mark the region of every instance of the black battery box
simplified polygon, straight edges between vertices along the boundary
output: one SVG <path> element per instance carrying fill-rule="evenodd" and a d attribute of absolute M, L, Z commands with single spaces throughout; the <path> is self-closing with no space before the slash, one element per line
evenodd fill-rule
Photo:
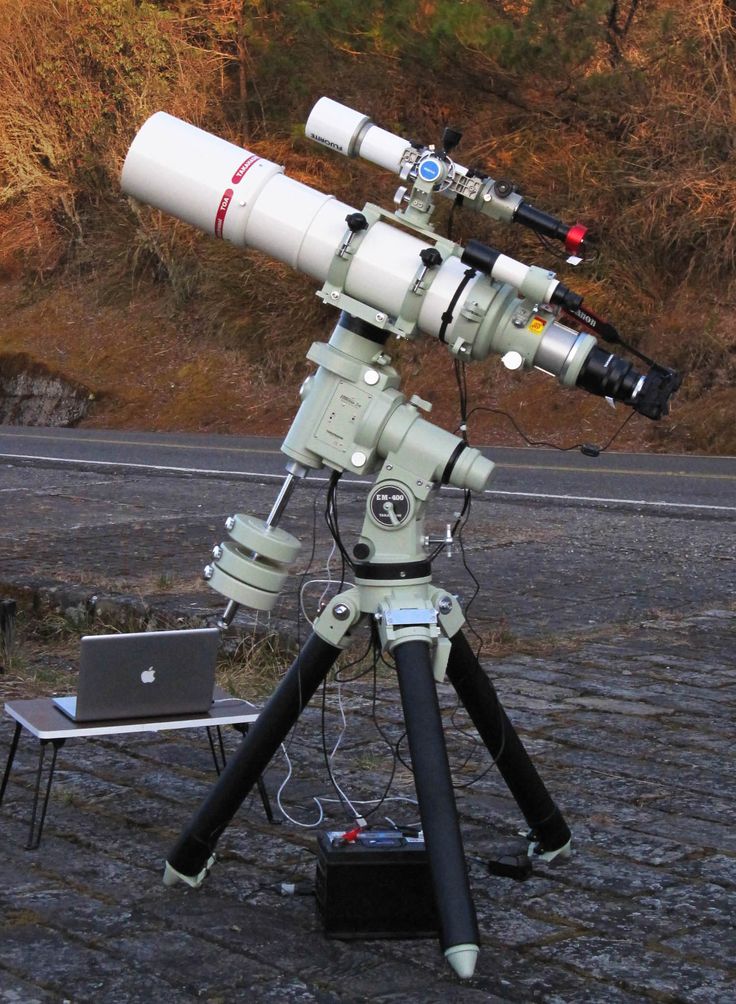
<path fill-rule="evenodd" d="M 419 837 L 407 837 L 396 831 L 383 831 L 363 831 L 349 843 L 341 842 L 342 832 L 327 832 L 319 833 L 316 872 L 316 902 L 327 937 L 338 940 L 437 937 L 438 925 L 427 855 L 423 839 Z"/>

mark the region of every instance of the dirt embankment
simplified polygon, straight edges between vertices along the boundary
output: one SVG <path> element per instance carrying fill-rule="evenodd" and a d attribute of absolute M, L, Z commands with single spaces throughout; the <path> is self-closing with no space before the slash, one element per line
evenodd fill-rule
<path fill-rule="evenodd" d="M 303 356 L 311 337 L 326 340 L 337 315 L 327 310 L 303 330 L 295 331 L 288 374 L 269 372 L 267 335 L 262 350 L 254 345 L 232 345 L 203 331 L 197 317 L 181 320 L 166 297 L 149 290 L 118 303 L 102 303 L 95 285 L 59 284 L 28 299 L 19 283 L 0 284 L 0 309 L 5 319 L 0 355 L 0 421 L 13 424 L 74 425 L 92 427 L 284 435 L 299 404 L 298 387 L 312 367 Z M 565 447 L 582 442 L 607 443 L 627 416 L 628 409 L 611 407 L 602 399 L 562 387 L 542 373 L 509 373 L 495 357 L 467 368 L 471 440 L 476 444 L 523 445 L 508 416 L 535 442 L 548 442 Z M 635 415 L 615 441 L 615 449 L 718 453 L 736 452 L 729 444 L 725 416 L 733 413 L 727 387 L 697 400 L 676 400 L 670 418 L 656 424 Z M 458 391 L 450 359 L 443 346 L 429 339 L 415 344 L 388 344 L 402 375 L 405 395 L 417 394 L 432 405 L 431 420 L 444 428 L 456 429 L 459 423 Z"/>

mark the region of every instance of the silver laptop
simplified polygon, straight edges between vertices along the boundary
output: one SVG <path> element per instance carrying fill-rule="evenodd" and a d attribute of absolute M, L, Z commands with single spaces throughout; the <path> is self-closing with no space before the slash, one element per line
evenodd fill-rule
<path fill-rule="evenodd" d="M 125 634 L 86 636 L 81 639 L 80 664 L 77 696 L 53 697 L 53 703 L 76 723 L 103 720 L 177 716 L 207 712 L 212 704 L 219 633 L 218 628 L 207 628 Z"/>

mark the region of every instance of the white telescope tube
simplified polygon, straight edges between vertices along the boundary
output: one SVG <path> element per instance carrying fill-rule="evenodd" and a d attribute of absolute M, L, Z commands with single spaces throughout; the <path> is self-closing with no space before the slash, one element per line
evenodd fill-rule
<path fill-rule="evenodd" d="M 219 238 L 261 251 L 324 283 L 346 234 L 346 217 L 357 211 L 345 203 L 285 176 L 282 167 L 160 111 L 146 121 L 130 146 L 122 171 L 122 187 L 125 193 Z M 503 277 L 512 285 L 501 285 L 480 274 L 469 279 L 459 257 L 450 254 L 433 271 L 421 301 L 417 325 L 420 330 L 453 346 L 456 341 L 473 342 L 471 358 L 484 358 L 491 352 L 519 351 L 529 368 L 544 358 L 544 369 L 572 385 L 596 340 L 555 323 L 555 352 L 545 353 L 545 336 L 513 326 L 507 306 L 516 300 L 512 288 L 518 283 L 525 295 L 531 268 L 499 255 Z M 428 242 L 379 220 L 366 231 L 349 256 L 343 291 L 351 298 L 396 319 L 413 287 Z M 364 117 L 346 109 L 342 139 L 347 142 Z M 564 359 L 564 367 L 557 371 L 551 363 Z M 446 316 L 450 302 L 454 304 L 450 321 Z M 463 312 L 477 320 L 469 323 Z M 543 272 L 545 291 L 549 281 Z"/>
<path fill-rule="evenodd" d="M 136 136 L 129 150 L 122 170 L 121 183 L 124 192 L 218 238 L 223 238 L 238 246 L 258 249 L 320 281 L 324 280 L 345 226 L 345 216 L 353 209 L 339 201 L 285 176 L 282 167 L 165 113 L 159 112 L 148 119 Z"/>
<path fill-rule="evenodd" d="M 346 233 L 346 216 L 357 211 L 352 207 L 285 176 L 282 167 L 160 111 L 146 121 L 130 146 L 122 171 L 121 185 L 125 193 L 195 226 L 214 237 L 260 250 L 323 283 Z M 346 294 L 390 316 L 397 316 L 421 264 L 420 252 L 427 247 L 427 242 L 380 221 L 370 228 L 351 257 L 345 283 Z M 457 257 L 448 257 L 436 271 L 449 277 L 439 287 L 454 291 L 465 270 Z M 420 329 L 436 338 L 441 324 L 440 310 L 426 309 L 426 320 L 420 317 Z M 468 290 L 458 304 L 459 313 Z"/>
<path fill-rule="evenodd" d="M 387 170 L 398 174 L 403 155 L 411 146 L 410 142 L 377 126 L 365 115 L 326 97 L 317 101 L 310 114 L 305 127 L 306 136 L 347 156 L 359 156 Z"/>

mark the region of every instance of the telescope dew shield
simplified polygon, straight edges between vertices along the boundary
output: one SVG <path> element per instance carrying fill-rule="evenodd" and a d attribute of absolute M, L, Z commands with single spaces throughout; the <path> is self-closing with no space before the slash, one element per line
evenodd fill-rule
<path fill-rule="evenodd" d="M 136 135 L 125 159 L 121 179 L 123 191 L 216 237 L 225 237 L 240 247 L 244 245 L 248 215 L 257 196 L 275 175 L 283 173 L 283 168 L 252 153 L 163 112 L 157 112 L 147 120 Z"/>
<path fill-rule="evenodd" d="M 121 184 L 125 193 L 194 226 L 212 236 L 225 239 L 239 247 L 249 247 L 262 251 L 320 281 L 324 281 L 345 225 L 345 215 L 355 210 L 333 198 L 285 176 L 283 167 L 163 112 L 157 112 L 143 124 L 130 147 L 122 171 Z"/>

